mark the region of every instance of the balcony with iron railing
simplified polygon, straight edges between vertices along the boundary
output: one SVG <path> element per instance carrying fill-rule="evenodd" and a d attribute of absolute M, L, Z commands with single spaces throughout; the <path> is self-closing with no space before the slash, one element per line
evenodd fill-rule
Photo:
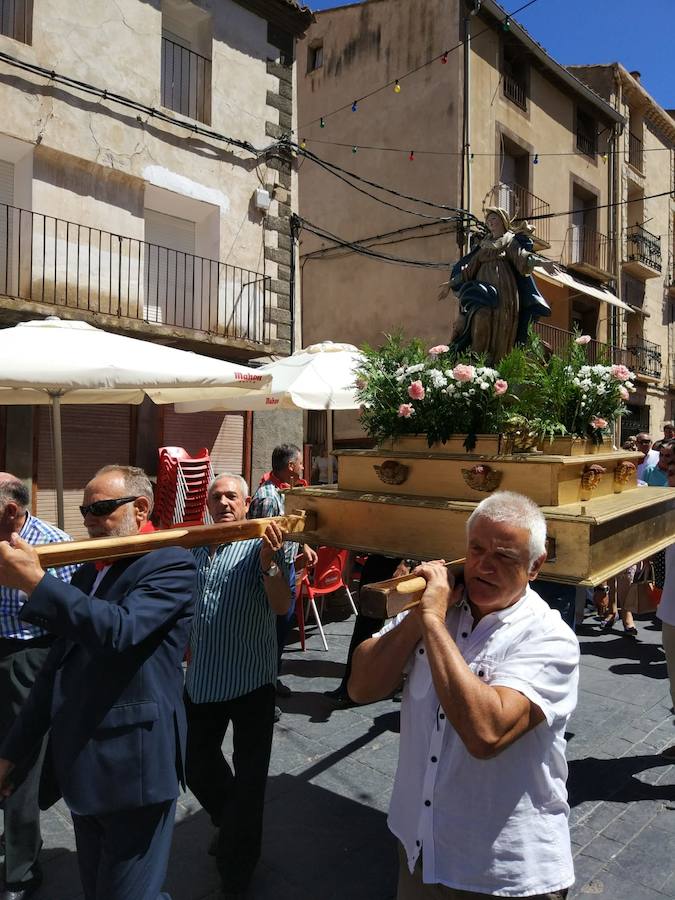
<path fill-rule="evenodd" d="M 243 268 L 35 212 L 0 204 L 0 308 L 39 314 L 54 314 L 61 310 L 85 317 L 113 319 L 117 328 L 146 332 L 149 337 L 165 334 L 192 342 L 205 340 L 241 351 L 256 350 L 270 344 L 271 278 Z"/>
<path fill-rule="evenodd" d="M 592 158 L 595 158 L 597 151 L 597 136 L 593 133 L 588 132 L 583 129 L 578 128 L 576 134 L 576 148 L 583 154 Z"/>
<path fill-rule="evenodd" d="M 592 339 L 585 347 L 587 358 L 590 364 L 623 364 L 636 373 L 637 377 L 649 380 L 659 380 L 661 376 L 661 349 L 659 345 L 644 339 L 633 341 L 630 347 L 622 348 Z M 553 353 L 561 355 L 569 345 L 570 341 L 576 334 L 539 320 L 534 324 L 534 329 Z"/>
<path fill-rule="evenodd" d="M 662 371 L 662 355 L 660 345 L 642 338 L 633 341 L 627 346 L 627 350 L 631 357 L 632 362 L 628 365 L 641 378 L 652 381 L 657 381 L 661 379 Z"/>
<path fill-rule="evenodd" d="M 563 246 L 562 263 L 570 269 L 593 278 L 605 280 L 612 277 L 611 266 L 610 242 L 607 236 L 583 225 L 572 225 L 567 231 Z"/>
<path fill-rule="evenodd" d="M 496 205 L 506 210 L 511 219 L 528 219 L 550 213 L 550 205 L 546 202 L 515 182 L 500 182 L 492 188 L 490 196 L 492 205 Z M 533 223 L 535 230 L 532 237 L 537 249 L 550 247 L 550 219 L 535 219 Z"/>
<path fill-rule="evenodd" d="M 661 237 L 653 234 L 640 225 L 628 226 L 627 233 L 625 257 L 623 267 L 627 273 L 643 278 L 657 277 L 662 271 Z"/>
<path fill-rule="evenodd" d="M 643 143 L 641 139 L 636 136 L 633 132 L 629 132 L 629 139 L 628 162 L 634 169 L 641 173 L 643 172 L 644 155 L 643 152 Z"/>
<path fill-rule="evenodd" d="M 504 96 L 510 100 L 522 109 L 527 110 L 527 91 L 525 83 L 509 74 L 503 73 L 502 77 L 503 81 L 503 90 Z"/>
<path fill-rule="evenodd" d="M 162 36 L 161 53 L 161 102 L 163 106 L 190 118 L 209 124 L 211 120 L 211 60 Z"/>

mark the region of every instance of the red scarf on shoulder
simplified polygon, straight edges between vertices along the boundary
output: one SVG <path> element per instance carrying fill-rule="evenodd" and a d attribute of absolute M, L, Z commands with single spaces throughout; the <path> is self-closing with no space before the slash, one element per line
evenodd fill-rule
<path fill-rule="evenodd" d="M 280 490 L 287 490 L 291 488 L 290 484 L 286 482 L 282 482 L 274 473 L 272 470 L 263 475 L 259 483 L 259 486 L 269 483 L 271 483 Z M 300 487 L 307 487 L 308 483 L 306 480 L 301 478 L 297 482 L 295 486 Z"/>

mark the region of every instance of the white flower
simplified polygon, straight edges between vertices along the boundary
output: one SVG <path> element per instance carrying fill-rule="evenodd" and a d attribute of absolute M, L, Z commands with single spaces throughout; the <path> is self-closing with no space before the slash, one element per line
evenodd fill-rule
<path fill-rule="evenodd" d="M 406 368 L 405 366 L 401 366 L 396 369 L 394 374 L 397 377 L 405 374 Z"/>
<path fill-rule="evenodd" d="M 456 386 L 452 383 L 447 386 L 446 391 L 447 395 L 452 395 L 455 391 L 456 390 Z"/>
<path fill-rule="evenodd" d="M 406 374 L 411 375 L 424 370 L 425 366 L 424 362 L 407 368 Z"/>
<path fill-rule="evenodd" d="M 440 389 L 445 387 L 448 383 L 447 379 L 440 370 L 436 369 L 431 369 L 429 372 L 429 376 L 434 387 Z"/>
<path fill-rule="evenodd" d="M 475 389 L 472 388 L 468 390 L 468 395 L 474 395 L 475 393 Z"/>
<path fill-rule="evenodd" d="M 452 369 L 448 369 L 444 371 L 444 375 L 449 379 L 453 379 L 455 378 L 454 373 Z"/>
<path fill-rule="evenodd" d="M 489 387 L 489 383 L 485 381 L 481 381 L 479 385 L 482 391 L 483 390 L 487 390 Z"/>

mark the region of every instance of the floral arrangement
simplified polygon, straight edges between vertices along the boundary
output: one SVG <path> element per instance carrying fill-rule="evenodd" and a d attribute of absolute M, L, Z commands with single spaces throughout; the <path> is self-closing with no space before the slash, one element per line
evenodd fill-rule
<path fill-rule="evenodd" d="M 541 435 L 551 436 L 558 434 L 589 438 L 600 444 L 604 435 L 609 436 L 615 421 L 626 412 L 625 404 L 635 390 L 634 383 L 635 375 L 625 365 L 612 363 L 601 359 L 593 364 L 589 362 L 587 348 L 591 341 L 590 336 L 576 333 L 560 355 L 552 354 L 536 333 L 530 332 L 526 347 L 512 351 L 501 363 L 514 386 L 514 393 L 519 398 L 518 410 Z"/>
<path fill-rule="evenodd" d="M 377 350 L 367 347 L 363 349 L 364 361 L 357 371 L 357 392 L 362 406 L 361 421 L 368 434 L 378 440 L 408 434 L 425 434 L 430 445 L 438 441 L 445 442 L 453 434 L 499 433 L 506 419 L 508 384 L 497 369 L 487 366 L 478 358 L 460 360 L 452 355 L 447 345 L 439 345 L 428 349 L 418 340 L 403 345 L 400 335 L 389 336 L 385 345 Z"/>
<path fill-rule="evenodd" d="M 356 372 L 356 388 L 361 405 L 361 421 L 368 434 L 378 441 L 407 434 L 426 435 L 429 444 L 444 442 L 455 433 L 467 435 L 466 448 L 473 449 L 476 434 L 492 434 L 519 429 L 541 436 L 568 435 L 590 438 L 599 443 L 610 433 L 613 424 L 625 411 L 625 404 L 634 388 L 634 375 L 626 366 L 601 362 L 591 364 L 586 356 L 591 337 L 575 333 L 561 355 L 552 354 L 535 332 L 531 331 L 526 346 L 516 348 L 501 361 L 498 369 L 487 365 L 484 359 L 472 354 L 456 356 L 446 344 L 427 348 L 419 339 L 404 344 L 400 335 L 388 336 L 386 343 L 377 350 L 366 346 L 363 351 L 363 362 Z"/>

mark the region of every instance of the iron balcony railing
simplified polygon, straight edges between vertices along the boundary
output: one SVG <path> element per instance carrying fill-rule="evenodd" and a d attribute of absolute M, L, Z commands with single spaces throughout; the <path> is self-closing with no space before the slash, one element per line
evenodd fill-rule
<path fill-rule="evenodd" d="M 587 357 L 590 364 L 623 364 L 636 374 L 659 379 L 661 375 L 661 349 L 659 345 L 643 339 L 634 341 L 629 347 L 622 348 L 592 339 L 585 347 Z M 571 338 L 575 336 L 573 332 L 562 329 L 540 320 L 535 323 L 535 330 L 552 352 L 561 355 L 568 346 Z"/>
<path fill-rule="evenodd" d="M 582 267 L 586 266 L 602 272 L 610 272 L 610 243 L 607 236 L 585 226 L 579 225 L 571 225 L 567 232 L 563 248 L 563 265 Z"/>
<path fill-rule="evenodd" d="M 590 364 L 622 364 L 630 367 L 632 356 L 628 350 L 611 345 L 592 339 L 585 347 L 587 358 Z M 561 355 L 569 345 L 570 340 L 575 336 L 573 332 L 561 329 L 540 320 L 535 323 L 535 330 L 553 353 Z"/>
<path fill-rule="evenodd" d="M 594 158 L 597 152 L 597 138 L 595 134 L 589 133 L 582 129 L 578 129 L 576 135 L 576 146 L 579 151 L 588 156 Z"/>
<path fill-rule="evenodd" d="M 30 45 L 32 38 L 32 0 L 0 0 L 0 34 Z"/>
<path fill-rule="evenodd" d="M 506 97 L 523 109 L 527 109 L 527 94 L 525 85 L 511 75 L 503 73 L 503 92 Z"/>
<path fill-rule="evenodd" d="M 643 172 L 643 143 L 641 139 L 636 136 L 633 132 L 629 132 L 629 144 L 628 161 L 634 168 L 640 172 Z"/>
<path fill-rule="evenodd" d="M 211 60 L 162 36 L 161 59 L 161 101 L 163 106 L 190 118 L 209 124 L 211 116 Z"/>
<path fill-rule="evenodd" d="M 236 266 L 95 228 L 10 206 L 0 204 L 0 294 L 23 300 L 182 328 L 198 333 L 248 341 L 262 345 L 269 344 L 270 278 Z"/>
<path fill-rule="evenodd" d="M 627 233 L 627 259 L 642 263 L 659 272 L 662 270 L 661 237 L 653 234 L 640 225 L 628 226 Z"/>
<path fill-rule="evenodd" d="M 630 366 L 637 374 L 660 380 L 662 372 L 662 357 L 660 345 L 644 339 L 640 339 L 632 342 L 627 348 L 632 358 L 632 362 Z"/>
<path fill-rule="evenodd" d="M 529 219 L 550 213 L 550 205 L 546 202 L 515 182 L 500 182 L 492 188 L 492 203 L 503 208 L 508 212 L 511 219 Z M 550 219 L 536 219 L 533 223 L 535 229 L 534 236 L 549 244 L 550 230 Z"/>

